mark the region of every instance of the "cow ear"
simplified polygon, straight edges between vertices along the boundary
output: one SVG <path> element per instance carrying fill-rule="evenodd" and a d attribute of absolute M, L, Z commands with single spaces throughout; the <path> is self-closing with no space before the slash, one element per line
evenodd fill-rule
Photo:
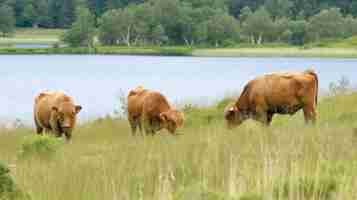
<path fill-rule="evenodd" d="M 52 108 L 53 111 L 58 112 L 58 107 L 54 106 Z"/>
<path fill-rule="evenodd" d="M 161 113 L 160 115 L 160 119 L 162 122 L 166 122 L 168 119 L 167 115 L 165 114 L 167 113 Z"/>
<path fill-rule="evenodd" d="M 75 109 L 76 114 L 77 114 L 81 111 L 82 107 L 83 106 L 77 105 L 76 104 Z"/>

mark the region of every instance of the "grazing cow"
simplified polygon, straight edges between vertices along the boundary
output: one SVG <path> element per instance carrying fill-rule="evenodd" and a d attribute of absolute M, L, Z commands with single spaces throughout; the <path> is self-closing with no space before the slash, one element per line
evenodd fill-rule
<path fill-rule="evenodd" d="M 130 91 L 128 97 L 128 119 L 132 130 L 132 134 L 135 135 L 138 126 L 141 132 L 143 127 L 146 134 L 150 134 L 154 135 L 156 131 L 158 131 L 164 128 L 168 130 L 172 134 L 174 134 L 177 128 L 182 127 L 184 118 L 183 113 L 178 111 L 170 105 L 164 96 L 158 92 L 144 89 L 141 85 L 133 90 Z"/>
<path fill-rule="evenodd" d="M 318 75 L 312 70 L 307 70 L 307 71 L 296 73 L 279 73 L 264 75 L 248 82 L 244 88 L 240 96 L 234 105 L 227 106 L 224 112 L 225 120 L 227 121 L 228 127 L 238 126 L 245 120 L 250 118 L 261 122 L 267 125 L 270 125 L 274 114 L 288 114 L 292 115 L 302 108 L 306 122 L 312 121 L 314 123 L 316 119 L 316 110 L 318 94 Z"/>
<path fill-rule="evenodd" d="M 72 135 L 72 131 L 75 126 L 76 121 L 76 117 L 82 108 L 80 105 L 76 105 L 71 97 L 67 96 L 61 91 L 45 91 L 37 95 L 35 99 L 34 110 L 34 119 L 37 133 L 41 135 L 44 129 L 46 133 L 47 132 L 53 132 L 56 136 L 60 137 L 64 134 L 67 140 L 70 140 Z"/>

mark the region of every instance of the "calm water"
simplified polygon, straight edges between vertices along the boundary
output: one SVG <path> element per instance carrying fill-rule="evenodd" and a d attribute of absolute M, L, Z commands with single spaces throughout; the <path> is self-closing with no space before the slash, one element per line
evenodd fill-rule
<path fill-rule="evenodd" d="M 20 48 L 24 49 L 29 48 L 49 48 L 52 46 L 48 44 L 15 44 L 14 47 L 16 48 Z"/>
<path fill-rule="evenodd" d="M 125 94 L 129 89 L 141 84 L 149 88 L 159 90 L 168 97 L 171 102 L 189 102 L 207 104 L 227 94 L 239 91 L 247 81 L 258 75 L 271 72 L 294 70 L 303 70 L 312 66 L 318 73 L 320 77 L 320 87 L 327 88 L 329 83 L 337 80 L 344 76 L 350 79 L 353 85 L 356 85 L 357 69 L 357 59 L 330 59 L 308 58 L 210 58 L 188 57 L 162 57 L 140 56 L 72 56 L 68 55 L 60 56 L 0 56 L 0 89 L 1 93 L 0 102 L 0 119 L 10 119 L 19 118 L 28 122 L 32 122 L 32 109 L 34 96 L 40 91 L 46 89 L 61 89 L 75 98 L 83 107 L 80 118 L 85 119 L 112 113 L 114 109 L 119 107 L 117 98 L 122 90 Z"/>

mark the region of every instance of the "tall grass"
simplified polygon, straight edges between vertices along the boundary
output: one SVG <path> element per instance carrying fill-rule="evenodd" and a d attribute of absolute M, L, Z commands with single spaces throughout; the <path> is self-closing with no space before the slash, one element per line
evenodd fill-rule
<path fill-rule="evenodd" d="M 301 200 L 306 199 L 323 200 L 332 199 L 357 200 L 357 134 L 354 130 L 357 125 L 357 94 L 328 98 L 319 103 L 319 120 L 317 126 L 304 126 L 302 112 L 292 117 L 281 116 L 274 118 L 272 127 L 268 128 L 249 120 L 235 130 L 227 130 L 222 119 L 222 107 L 224 103 L 207 108 L 186 108 L 187 121 L 181 136 L 173 136 L 164 131 L 153 137 L 131 137 L 128 123 L 124 120 L 105 119 L 83 124 L 76 129 L 72 142 L 64 145 L 51 160 L 42 160 L 35 157 L 25 160 L 16 158 L 24 138 L 29 131 L 8 133 L 1 136 L 0 145 L 1 159 L 14 166 L 13 173 L 15 180 L 23 190 L 29 193 L 32 199 L 41 200 L 73 199 L 78 200 L 112 199 L 193 200 L 208 200 L 227 199 L 248 200 L 283 199 Z"/>

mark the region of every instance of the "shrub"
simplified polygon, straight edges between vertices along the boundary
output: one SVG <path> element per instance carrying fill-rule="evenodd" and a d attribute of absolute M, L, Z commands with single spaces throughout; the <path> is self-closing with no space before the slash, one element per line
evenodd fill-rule
<path fill-rule="evenodd" d="M 25 195 L 22 191 L 18 189 L 15 183 L 9 173 L 10 173 L 10 171 L 8 167 L 4 164 L 0 162 L 0 199 L 3 200 L 3 199 L 6 200 L 25 199 L 30 199 L 29 196 Z"/>
<path fill-rule="evenodd" d="M 283 197 L 283 199 L 287 199 L 290 196 L 302 196 L 304 200 L 305 199 L 316 199 L 318 196 L 318 199 L 325 200 L 331 199 L 333 192 L 335 192 L 337 188 L 337 180 L 331 177 L 325 177 L 317 179 L 311 178 L 305 177 L 307 178 L 299 178 L 296 182 L 292 182 L 286 181 L 288 182 L 283 183 L 283 185 L 275 188 L 274 192 L 275 192 L 276 199 L 279 199 L 279 197 Z"/>
<path fill-rule="evenodd" d="M 42 158 L 50 158 L 55 154 L 58 149 L 64 142 L 64 140 L 59 138 L 52 137 L 47 135 L 41 136 L 36 135 L 34 136 L 30 136 L 26 137 L 22 145 L 22 148 L 20 153 L 20 157 L 25 158 L 31 156 L 38 156 Z"/>
<path fill-rule="evenodd" d="M 61 45 L 57 42 L 53 44 L 52 47 L 53 48 L 58 49 L 60 46 Z"/>

